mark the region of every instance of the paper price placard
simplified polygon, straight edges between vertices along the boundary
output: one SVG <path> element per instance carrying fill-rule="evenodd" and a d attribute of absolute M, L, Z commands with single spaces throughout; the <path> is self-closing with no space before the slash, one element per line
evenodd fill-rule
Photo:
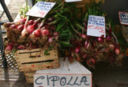
<path fill-rule="evenodd" d="M 65 2 L 78 2 L 83 0 L 65 0 Z"/>
<path fill-rule="evenodd" d="M 101 37 L 103 34 L 105 38 L 106 37 L 105 26 L 105 18 L 102 16 L 96 16 L 90 15 L 88 21 L 87 34 L 88 35 L 90 36 Z"/>
<path fill-rule="evenodd" d="M 78 62 L 76 61 L 71 64 L 70 65 L 69 61 L 63 61 L 63 58 L 59 59 L 61 60 L 60 63 L 60 68 L 56 69 L 42 70 L 37 71 L 34 76 L 34 87 L 92 87 L 92 75 L 90 71 Z M 78 68 L 75 67 L 80 67 Z"/>
<path fill-rule="evenodd" d="M 122 25 L 128 25 L 128 12 L 119 12 L 119 16 L 120 22 Z"/>
<path fill-rule="evenodd" d="M 38 2 L 28 11 L 26 15 L 38 17 L 44 18 L 53 7 L 53 6 L 56 4 L 52 2 L 48 2 L 40 1 Z"/>
<path fill-rule="evenodd" d="M 83 75 L 73 74 L 75 75 L 71 74 L 72 75 L 69 74 L 65 75 L 67 74 L 63 75 L 64 74 L 60 75 L 62 74 L 50 74 L 52 75 L 48 74 L 43 74 L 45 75 L 41 74 L 43 75 L 36 75 L 35 78 L 34 87 L 91 87 L 91 79 L 90 75 Z"/>

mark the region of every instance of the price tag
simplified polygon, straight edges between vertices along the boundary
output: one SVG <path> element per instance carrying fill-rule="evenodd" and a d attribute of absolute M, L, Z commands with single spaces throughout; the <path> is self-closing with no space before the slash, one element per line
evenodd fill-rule
<path fill-rule="evenodd" d="M 128 25 L 128 12 L 119 12 L 119 16 L 120 24 L 124 25 Z"/>
<path fill-rule="evenodd" d="M 78 2 L 83 0 L 65 0 L 65 2 Z"/>
<path fill-rule="evenodd" d="M 101 37 L 103 34 L 105 38 L 106 37 L 105 26 L 105 18 L 102 16 L 96 16 L 90 15 L 88 21 L 87 34 L 88 35 L 90 36 Z"/>
<path fill-rule="evenodd" d="M 38 2 L 28 11 L 26 15 L 38 17 L 44 18 L 53 7 L 54 7 L 55 3 L 54 2 L 50 2 L 40 1 Z"/>
<path fill-rule="evenodd" d="M 79 63 L 77 61 L 71 64 L 68 63 L 70 62 L 65 62 L 62 60 L 61 59 L 60 68 L 56 69 L 42 70 L 36 72 L 34 76 L 34 87 L 92 87 L 92 75 L 90 71 L 82 65 Z M 75 68 L 78 67 L 80 68 Z"/>

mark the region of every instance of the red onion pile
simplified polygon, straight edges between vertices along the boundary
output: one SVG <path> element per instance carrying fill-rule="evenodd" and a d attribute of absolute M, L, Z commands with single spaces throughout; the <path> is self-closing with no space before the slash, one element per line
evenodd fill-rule
<path fill-rule="evenodd" d="M 13 48 L 16 49 L 30 49 L 32 48 L 43 47 L 46 43 L 47 45 L 55 43 L 58 39 L 58 32 L 55 32 L 55 26 L 48 23 L 49 19 L 44 22 L 41 21 L 41 19 L 32 19 L 27 21 L 26 18 L 22 18 L 24 19 L 21 19 L 17 22 L 13 23 L 15 22 L 5 23 L 4 26 L 7 31 L 7 35 L 8 43 L 7 42 L 5 46 L 6 46 L 5 50 L 11 51 Z M 14 43 L 16 44 L 11 44 Z"/>
<path fill-rule="evenodd" d="M 106 35 L 107 34 L 106 38 L 103 37 L 105 36 L 98 37 L 94 37 L 88 36 L 86 35 L 87 31 L 87 27 L 85 27 L 84 32 L 84 33 L 77 35 L 78 36 L 76 40 L 76 38 L 71 40 L 72 46 L 70 53 L 72 55 L 69 55 L 69 60 L 72 61 L 75 59 L 81 62 L 85 63 L 90 67 L 94 67 L 97 62 L 105 61 L 106 62 L 113 64 L 115 64 L 119 58 L 119 56 L 121 60 L 122 56 L 119 55 L 123 55 L 120 52 L 120 48 L 118 44 L 116 43 L 115 39 L 112 34 L 112 31 L 111 30 L 107 31 Z M 111 29 L 110 27 L 109 29 Z M 79 33 L 81 33 L 80 31 Z"/>

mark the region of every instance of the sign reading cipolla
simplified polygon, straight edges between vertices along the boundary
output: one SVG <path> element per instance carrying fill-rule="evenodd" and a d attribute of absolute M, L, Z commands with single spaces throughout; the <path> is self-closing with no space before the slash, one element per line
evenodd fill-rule
<path fill-rule="evenodd" d="M 35 75 L 34 76 L 34 87 L 92 87 L 92 76 L 90 71 L 83 66 L 77 62 L 75 62 L 72 64 L 68 64 L 68 67 L 67 64 L 63 65 L 65 64 L 61 62 L 60 65 L 61 63 L 61 67 L 57 69 L 53 69 L 45 70 L 37 71 Z M 78 68 L 75 67 L 80 67 Z"/>
<path fill-rule="evenodd" d="M 54 7 L 55 3 L 54 2 L 50 2 L 40 1 L 38 2 L 28 11 L 26 15 L 31 16 L 44 18 L 53 7 Z"/>
<path fill-rule="evenodd" d="M 106 37 L 105 26 L 105 17 L 101 16 L 99 16 L 89 15 L 88 21 L 87 34 L 89 36 L 101 37 L 102 36 Z"/>

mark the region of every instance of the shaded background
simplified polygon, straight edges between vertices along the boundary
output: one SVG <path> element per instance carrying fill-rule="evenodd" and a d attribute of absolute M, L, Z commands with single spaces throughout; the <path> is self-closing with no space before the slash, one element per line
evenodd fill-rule
<path fill-rule="evenodd" d="M 103 10 L 105 10 L 109 16 L 110 17 L 114 20 L 115 23 L 119 23 L 118 12 L 121 11 L 128 11 L 128 0 L 105 0 L 103 7 Z"/>

